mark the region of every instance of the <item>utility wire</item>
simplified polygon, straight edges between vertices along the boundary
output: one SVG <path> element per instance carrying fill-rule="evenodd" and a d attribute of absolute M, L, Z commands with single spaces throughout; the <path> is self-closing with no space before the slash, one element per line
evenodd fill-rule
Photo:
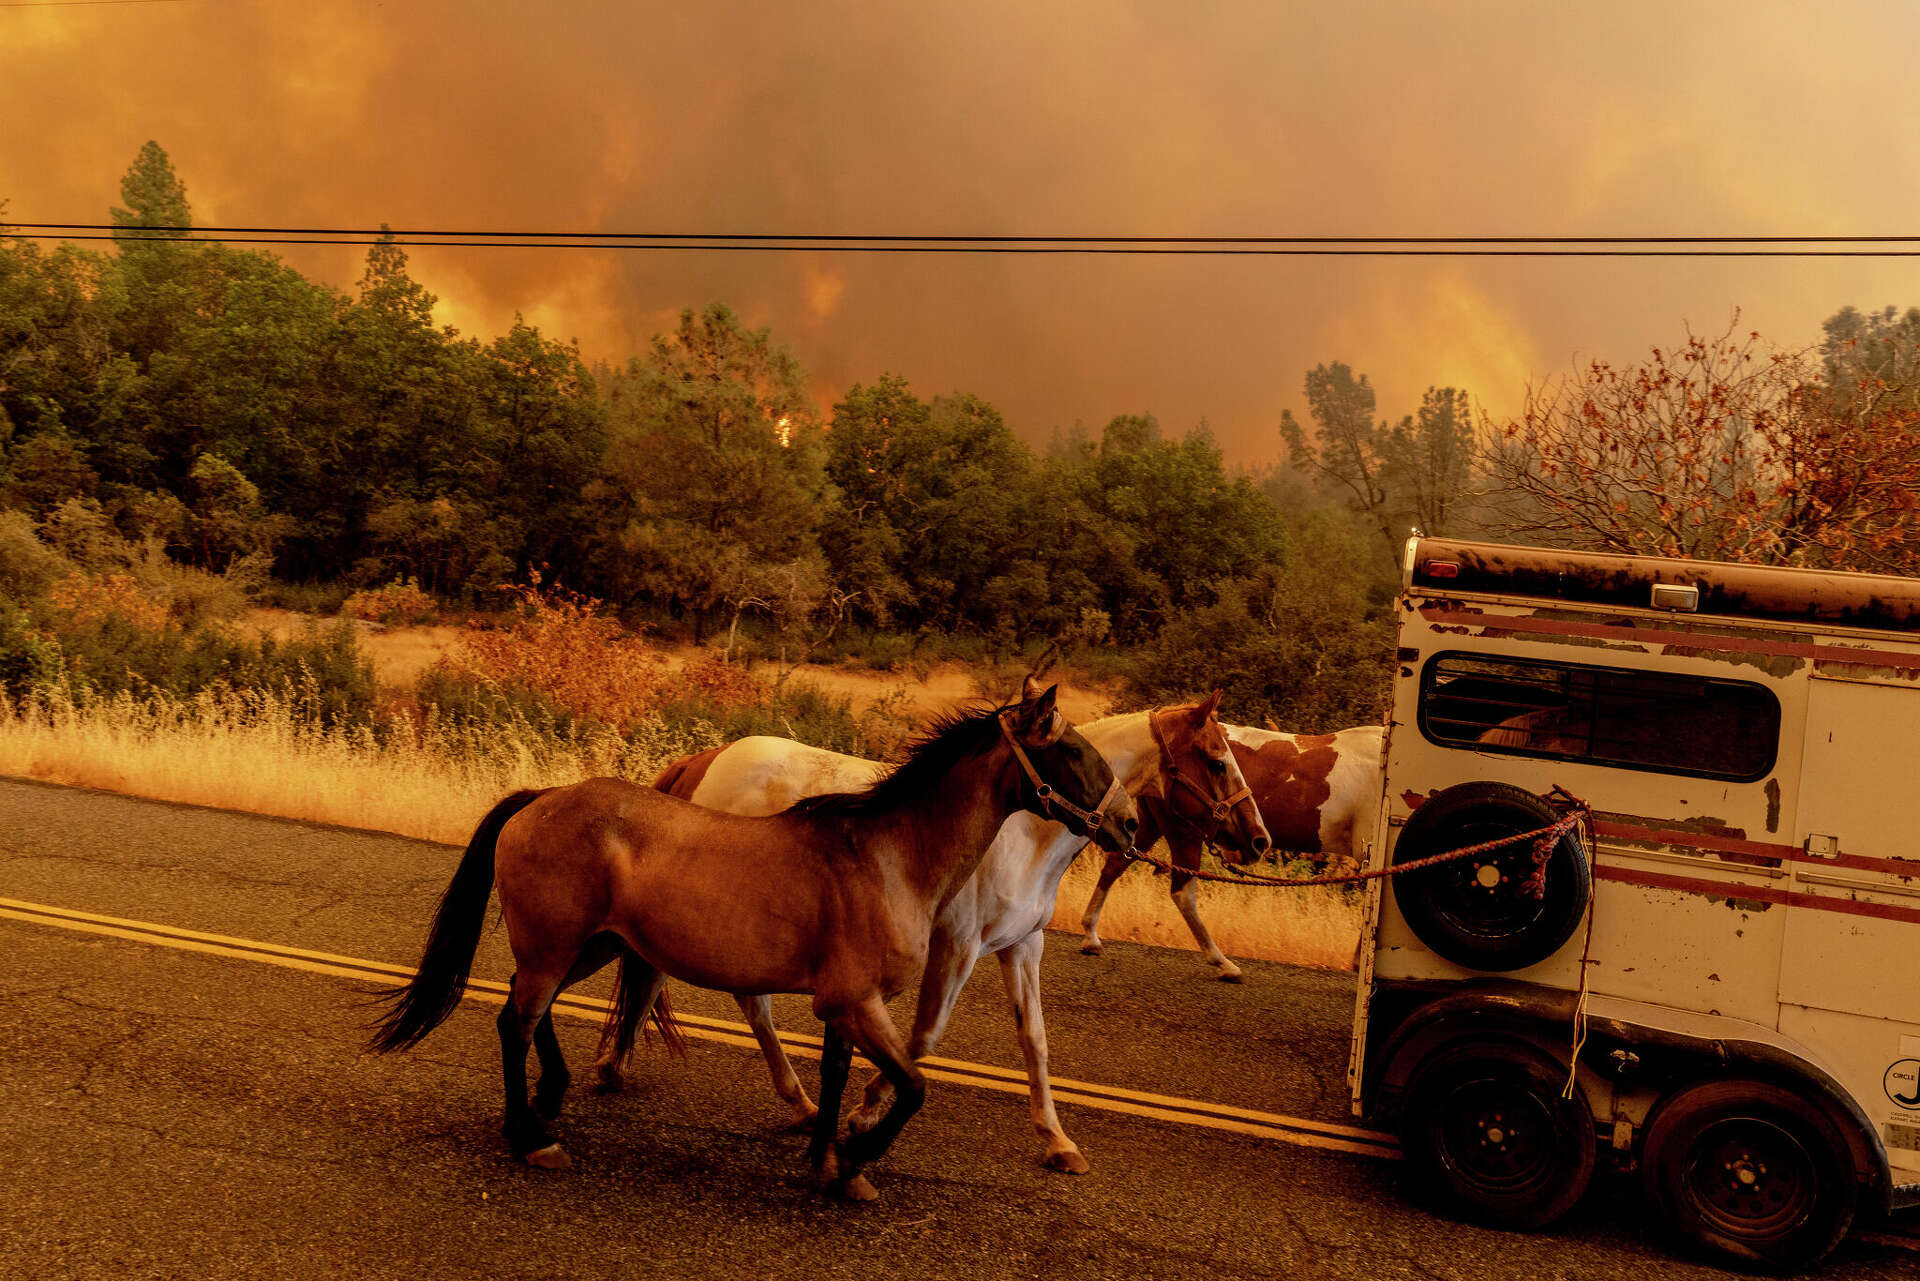
<path fill-rule="evenodd" d="M 127 5 L 173 3 L 184 3 L 188 0 L 0 0 L 0 8 L 73 7 L 104 5 Z"/>
<path fill-rule="evenodd" d="M 398 239 L 388 242 L 379 237 L 314 236 L 306 238 L 232 235 L 200 236 L 0 231 L 0 240 L 114 241 L 119 243 L 365 246 L 394 242 L 406 248 L 450 247 L 687 252 L 876 254 L 889 255 L 1032 255 L 1073 256 L 1543 258 L 1866 258 L 1879 259 L 1920 258 L 1920 248 L 1775 248 L 1769 249 L 1668 247 L 1639 249 L 1612 247 L 1541 248 L 1456 248 L 1427 246 L 1408 248 L 1306 245 L 1288 247 L 1254 244 L 1233 247 L 1204 244 L 1138 245 L 1081 243 L 1063 244 L 908 244 L 883 242 L 848 244 L 829 241 L 774 243 L 510 239 Z"/>
<path fill-rule="evenodd" d="M 346 227 L 228 226 L 173 225 L 138 227 L 95 223 L 9 222 L 3 225 L 18 231 L 110 232 L 118 236 L 192 234 L 215 239 L 241 235 L 313 238 L 375 237 L 389 234 L 397 239 L 426 238 L 449 241 L 601 241 L 755 243 L 780 242 L 782 248 L 828 244 L 893 245 L 986 245 L 1265 246 L 1475 246 L 1802 245 L 1861 245 L 1920 244 L 1920 235 L 1588 236 L 1446 236 L 1002 235 L 641 232 L 460 230 Z"/>

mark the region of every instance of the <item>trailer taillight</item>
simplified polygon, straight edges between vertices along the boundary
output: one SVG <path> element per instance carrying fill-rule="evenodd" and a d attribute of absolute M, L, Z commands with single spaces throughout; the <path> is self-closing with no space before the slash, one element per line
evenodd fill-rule
<path fill-rule="evenodd" d="M 1459 563 L 1449 561 L 1434 561 L 1427 564 L 1426 569 L 1429 577 L 1437 579 L 1453 579 L 1458 577 L 1459 571 Z"/>

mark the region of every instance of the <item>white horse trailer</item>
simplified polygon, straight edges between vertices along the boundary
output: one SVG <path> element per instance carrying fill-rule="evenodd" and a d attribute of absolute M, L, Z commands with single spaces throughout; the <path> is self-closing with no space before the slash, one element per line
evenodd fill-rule
<path fill-rule="evenodd" d="M 1369 862 L 1379 868 L 1553 824 L 1556 787 L 1590 805 L 1592 844 L 1570 833 L 1552 847 L 1537 898 L 1527 885 L 1535 854 L 1526 842 L 1370 884 L 1350 1072 L 1355 1111 L 1400 1132 L 1407 1155 L 1469 1212 L 1512 1227 L 1542 1226 L 1570 1208 L 1601 1164 L 1638 1172 L 1651 1210 L 1671 1233 L 1723 1254 L 1771 1267 L 1805 1267 L 1827 1254 L 1857 1218 L 1920 1203 L 1920 832 L 1906 805 L 1920 796 L 1920 580 L 1551 550 L 1416 538 L 1408 544 L 1380 819 Z"/>

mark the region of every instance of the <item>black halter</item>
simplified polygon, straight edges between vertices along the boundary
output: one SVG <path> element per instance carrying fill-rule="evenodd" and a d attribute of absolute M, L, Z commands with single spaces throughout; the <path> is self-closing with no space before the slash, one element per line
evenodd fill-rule
<path fill-rule="evenodd" d="M 1062 814 L 1079 824 L 1082 835 L 1090 837 L 1100 829 L 1106 815 L 1116 802 L 1116 795 L 1123 800 L 1126 795 L 1125 788 L 1116 776 L 1094 810 L 1084 809 L 1060 794 L 1053 786 L 1042 779 L 1009 723 L 1011 709 L 998 717 L 1001 730 L 1033 789 L 1042 816 L 1053 821 L 1063 821 Z M 1048 745 L 1058 741 L 1061 732 L 1056 731 L 1048 741 Z"/>

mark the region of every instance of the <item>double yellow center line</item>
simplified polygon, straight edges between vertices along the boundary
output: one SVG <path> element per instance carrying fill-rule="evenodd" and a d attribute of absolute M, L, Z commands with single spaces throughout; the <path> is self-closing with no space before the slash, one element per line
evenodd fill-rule
<path fill-rule="evenodd" d="M 1365 1129 L 1059 1077 L 1048 1078 L 1058 1103 L 1231 1132 L 1290 1144 L 1384 1159 L 1397 1159 L 1400 1154 L 1393 1136 Z M 348 979 L 373 981 L 388 986 L 414 977 L 411 967 L 0 897 L 0 918 Z M 1017 1069 L 930 1056 L 919 1063 L 929 1079 L 1022 1096 L 1028 1093 L 1027 1078 Z M 758 1049 L 747 1024 L 675 1011 L 675 1017 L 688 1037 Z M 600 1022 L 609 1008 L 603 1001 L 564 993 L 554 1004 L 555 1012 Z M 821 1037 L 781 1031 L 779 1037 L 790 1055 L 815 1059 L 821 1055 Z M 499 1005 L 508 994 L 505 983 L 476 979 L 468 983 L 468 998 Z"/>

